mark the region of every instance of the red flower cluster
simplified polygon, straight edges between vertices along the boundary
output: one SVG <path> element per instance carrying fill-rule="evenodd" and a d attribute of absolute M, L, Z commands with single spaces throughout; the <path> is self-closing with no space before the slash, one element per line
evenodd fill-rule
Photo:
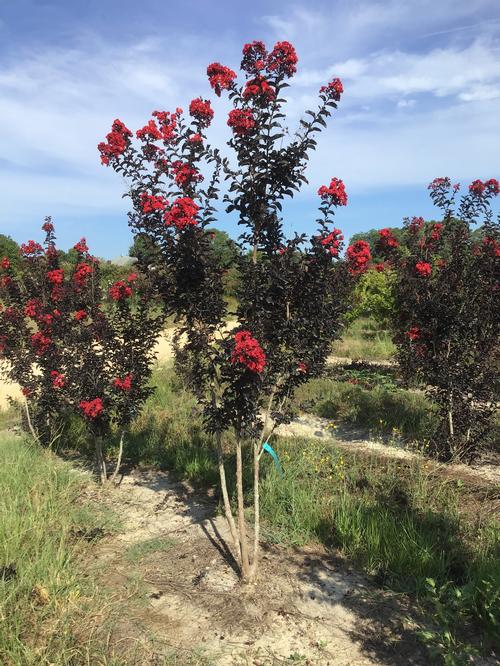
<path fill-rule="evenodd" d="M 203 180 L 203 176 L 193 167 L 188 164 L 178 160 L 172 164 L 176 184 L 180 187 L 188 187 L 192 183 L 200 182 Z"/>
<path fill-rule="evenodd" d="M 448 188 L 451 186 L 451 182 L 449 177 L 437 177 L 439 178 L 435 178 L 428 186 L 428 189 L 433 190 L 435 190 L 439 188 Z"/>
<path fill-rule="evenodd" d="M 437 242 L 440 239 L 442 231 L 443 225 L 442 223 L 434 223 L 429 239 L 431 241 Z"/>
<path fill-rule="evenodd" d="M 188 142 L 194 144 L 201 144 L 203 140 L 203 139 L 200 133 L 196 133 L 191 135 L 188 137 Z"/>
<path fill-rule="evenodd" d="M 308 371 L 308 366 L 307 364 L 303 362 L 299 362 L 297 366 L 297 371 L 301 373 L 307 373 Z"/>
<path fill-rule="evenodd" d="M 49 233 L 53 232 L 54 230 L 54 225 L 50 222 L 48 221 L 44 223 L 41 228 L 44 232 Z"/>
<path fill-rule="evenodd" d="M 27 244 L 21 244 L 20 249 L 20 254 L 26 257 L 38 255 L 42 253 L 43 249 L 41 245 L 30 239 Z"/>
<path fill-rule="evenodd" d="M 11 263 L 9 258 L 6 256 L 4 256 L 0 262 L 0 267 L 5 270 L 7 270 L 11 267 Z"/>
<path fill-rule="evenodd" d="M 397 240 L 394 236 L 390 228 L 385 228 L 378 231 L 379 236 L 380 238 L 380 242 L 385 248 L 389 248 L 393 249 L 399 247 L 399 244 Z"/>
<path fill-rule="evenodd" d="M 339 101 L 341 95 L 344 91 L 342 82 L 339 78 L 335 78 L 325 86 L 320 87 L 320 94 L 324 94 L 335 101 Z"/>
<path fill-rule="evenodd" d="M 486 250 L 490 250 L 493 255 L 500 258 L 500 243 L 493 238 L 486 235 L 483 239 L 483 248 Z"/>
<path fill-rule="evenodd" d="M 497 196 L 500 192 L 500 187 L 498 181 L 495 179 L 490 179 L 484 182 L 480 180 L 475 180 L 469 187 L 469 191 L 476 196 L 481 197 L 485 191 L 490 195 Z"/>
<path fill-rule="evenodd" d="M 248 109 L 234 109 L 229 112 L 227 125 L 232 128 L 234 133 L 238 136 L 245 136 L 251 133 L 255 126 L 255 120 L 252 111 Z"/>
<path fill-rule="evenodd" d="M 234 337 L 235 343 L 231 358 L 232 364 L 243 364 L 250 372 L 260 373 L 264 370 L 266 363 L 266 358 L 265 354 L 257 340 L 253 337 L 249 331 L 244 330 L 236 333 Z"/>
<path fill-rule="evenodd" d="M 268 57 L 267 62 L 267 67 L 268 71 L 276 72 L 279 75 L 290 77 L 296 73 L 298 59 L 294 46 L 287 41 L 277 42 Z"/>
<path fill-rule="evenodd" d="M 77 285 L 81 287 L 85 285 L 87 279 L 92 272 L 92 267 L 85 263 L 81 263 L 76 266 L 75 272 L 73 278 Z"/>
<path fill-rule="evenodd" d="M 155 121 L 150 119 L 145 126 L 140 129 L 136 131 L 136 137 L 141 140 L 146 141 L 153 141 L 162 139 L 162 134 Z"/>
<path fill-rule="evenodd" d="M 236 73 L 229 68 L 218 63 L 212 63 L 207 68 L 207 75 L 211 86 L 214 90 L 217 96 L 221 96 L 221 90 L 227 90 L 231 88 L 233 82 L 236 78 Z"/>
<path fill-rule="evenodd" d="M 329 186 L 321 186 L 318 190 L 318 195 L 325 200 L 330 200 L 330 203 L 336 206 L 343 206 L 347 205 L 348 198 L 343 181 L 337 178 L 333 178 L 331 181 Z"/>
<path fill-rule="evenodd" d="M 204 100 L 200 97 L 191 101 L 189 108 L 189 113 L 198 123 L 200 127 L 205 128 L 209 127 L 214 115 L 214 113 L 209 100 Z"/>
<path fill-rule="evenodd" d="M 410 340 L 414 341 L 421 338 L 421 331 L 419 327 L 417 326 L 412 326 L 405 334 Z"/>
<path fill-rule="evenodd" d="M 118 377 L 114 379 L 113 383 L 115 387 L 127 392 L 131 390 L 132 382 L 132 376 L 131 374 L 127 374 L 123 379 L 119 378 Z"/>
<path fill-rule="evenodd" d="M 242 51 L 243 53 L 243 58 L 241 62 L 241 69 L 252 74 L 258 73 L 266 67 L 267 55 L 267 51 L 265 45 L 262 41 L 253 41 L 253 42 L 245 44 Z"/>
<path fill-rule="evenodd" d="M 132 293 L 132 288 L 123 281 L 119 280 L 114 283 L 109 289 L 109 295 L 112 300 L 116 301 L 120 301 L 125 299 L 131 297 Z"/>
<path fill-rule="evenodd" d="M 409 225 L 409 230 L 413 233 L 418 233 L 424 226 L 425 222 L 423 218 L 421 217 L 413 217 Z"/>
<path fill-rule="evenodd" d="M 420 277 L 429 277 L 431 274 L 432 270 L 431 266 L 428 262 L 420 261 L 415 264 L 415 269 L 417 273 Z"/>
<path fill-rule="evenodd" d="M 95 419 L 101 415 L 103 410 L 103 406 L 101 398 L 96 398 L 90 401 L 82 401 L 78 404 L 82 410 L 84 414 L 87 418 Z"/>
<path fill-rule="evenodd" d="M 32 344 L 35 350 L 35 353 L 39 356 L 43 356 L 50 346 L 51 342 L 52 342 L 51 338 L 45 335 L 40 331 L 39 331 L 34 334 L 31 337 Z"/>
<path fill-rule="evenodd" d="M 102 142 L 98 144 L 98 149 L 101 155 L 101 163 L 105 165 L 109 165 L 111 159 L 119 157 L 126 149 L 130 143 L 130 139 L 132 136 L 132 132 L 117 118 L 112 125 L 112 131 L 106 135 L 107 142 Z"/>
<path fill-rule="evenodd" d="M 86 243 L 86 239 L 81 237 L 80 241 L 75 244 L 73 248 L 74 249 L 79 253 L 84 254 L 88 253 L 89 249 Z"/>
<path fill-rule="evenodd" d="M 41 303 L 36 299 L 29 299 L 26 303 L 24 309 L 24 313 L 26 317 L 36 318 L 37 317 L 41 307 Z"/>
<path fill-rule="evenodd" d="M 339 248 L 340 244 L 344 237 L 339 229 L 334 229 L 331 233 L 321 239 L 320 242 L 328 251 L 332 256 L 338 256 Z"/>
<path fill-rule="evenodd" d="M 87 312 L 84 310 L 79 310 L 75 312 L 74 316 L 75 320 L 80 321 L 86 318 L 87 316 Z"/>
<path fill-rule="evenodd" d="M 348 270 L 351 275 L 356 276 L 362 274 L 367 270 L 371 258 L 370 245 L 365 241 L 359 240 L 347 248 Z"/>
<path fill-rule="evenodd" d="M 187 226 L 195 226 L 197 222 L 196 216 L 200 207 L 189 197 L 179 197 L 174 202 L 171 208 L 166 212 L 164 217 L 166 226 L 175 226 L 178 230 L 182 230 Z"/>
<path fill-rule="evenodd" d="M 157 211 L 163 211 L 168 203 L 164 197 L 162 196 L 149 195 L 148 193 L 144 192 L 140 194 L 140 201 L 143 213 L 148 214 Z"/>
<path fill-rule="evenodd" d="M 65 385 L 65 376 L 54 369 L 50 374 L 51 374 L 53 387 L 56 388 L 63 388 Z"/>
<path fill-rule="evenodd" d="M 53 284 L 62 284 L 64 279 L 64 270 L 62 269 L 55 269 L 53 270 L 48 272 L 47 275 L 48 280 Z"/>
<path fill-rule="evenodd" d="M 258 74 L 256 77 L 247 81 L 244 89 L 242 95 L 245 100 L 252 98 L 258 98 L 267 101 L 273 100 L 276 94 L 274 88 L 267 82 L 266 78 Z"/>
<path fill-rule="evenodd" d="M 164 111 L 154 111 L 152 114 L 154 118 L 155 116 L 160 124 L 161 138 L 167 143 L 171 141 L 175 138 L 175 133 L 177 125 L 177 120 L 182 111 L 181 109 L 177 109 L 176 113 L 172 113 Z"/>
<path fill-rule="evenodd" d="M 382 262 L 380 263 L 375 264 L 374 269 L 378 272 L 380 273 L 385 271 L 385 264 Z"/>

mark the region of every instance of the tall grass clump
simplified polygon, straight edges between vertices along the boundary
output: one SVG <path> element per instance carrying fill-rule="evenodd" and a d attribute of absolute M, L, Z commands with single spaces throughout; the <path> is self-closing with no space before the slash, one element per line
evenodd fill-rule
<path fill-rule="evenodd" d="M 97 637 L 103 621 L 102 603 L 95 588 L 83 572 L 83 559 L 92 539 L 112 526 L 112 518 L 96 505 L 81 501 L 83 481 L 81 476 L 51 454 L 10 435 L 0 433 L 0 573 L 0 663 L 9 665 L 72 664 L 101 663 L 98 659 L 105 656 L 105 640 L 100 646 L 89 638 L 93 631 Z"/>
<path fill-rule="evenodd" d="M 262 488 L 262 509 L 269 540 L 292 545 L 301 545 L 313 540 L 334 548 L 373 577 L 378 584 L 416 596 L 441 630 L 430 642 L 439 643 L 447 631 L 458 639 L 449 653 L 462 651 L 464 637 L 473 636 L 486 647 L 500 641 L 500 566 L 500 535 L 497 523 L 488 510 L 495 488 L 482 488 L 480 506 L 474 496 L 477 491 L 463 482 L 438 475 L 434 467 L 421 460 L 389 460 L 338 450 L 330 443 L 297 439 L 292 442 L 282 439 L 275 446 L 283 462 L 284 474 L 283 479 L 269 466 Z"/>

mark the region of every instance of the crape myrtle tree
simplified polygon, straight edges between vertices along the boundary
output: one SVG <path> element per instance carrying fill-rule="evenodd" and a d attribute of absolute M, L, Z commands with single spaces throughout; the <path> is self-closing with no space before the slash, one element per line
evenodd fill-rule
<path fill-rule="evenodd" d="M 385 243 L 386 256 L 397 273 L 394 290 L 395 306 L 393 310 L 397 356 L 400 366 L 407 378 L 418 379 L 427 387 L 427 392 L 438 407 L 441 422 L 430 442 L 431 453 L 443 460 L 457 459 L 470 461 L 479 454 L 492 428 L 492 415 L 495 410 L 495 385 L 499 362 L 499 310 L 498 305 L 500 278 L 500 220 L 493 217 L 489 202 L 499 193 L 499 184 L 495 179 L 474 181 L 460 201 L 456 202 L 460 185 L 452 185 L 449 178 L 437 178 L 429 186 L 431 198 L 443 212 L 442 222 L 425 223 L 422 218 L 407 219 L 400 243 Z M 472 226 L 482 222 L 482 236 L 478 238 Z"/>
<path fill-rule="evenodd" d="M 164 300 L 166 314 L 177 317 L 177 366 L 202 404 L 207 428 L 214 434 L 224 507 L 243 581 L 255 578 L 259 552 L 259 470 L 263 447 L 279 423 L 289 418 L 287 407 L 294 388 L 323 369 L 332 340 L 339 335 L 356 278 L 366 270 L 370 260 L 369 245 L 362 240 L 347 249 L 346 260 L 339 259 L 344 238 L 339 230 L 331 226 L 336 207 L 348 204 L 344 183 L 336 177 L 318 190 L 320 201 L 317 233 L 308 240 L 304 234 L 287 239 L 283 233 L 282 204 L 306 183 L 305 169 L 318 132 L 324 128 L 343 91 L 339 78 L 320 88 L 318 108 L 307 112 L 295 135 L 286 130 L 283 93 L 296 69 L 297 55 L 289 42 L 278 42 L 269 53 L 262 41 L 244 45 L 241 67 L 244 81 L 238 85 L 236 72 L 216 62 L 206 68 L 209 81 L 217 96 L 226 90 L 233 107 L 226 120 L 233 133 L 228 145 L 233 152 L 232 161 L 208 144 L 205 132 L 214 115 L 210 102 L 200 97 L 189 104 L 189 118 L 181 111 L 155 111 L 147 125 L 134 134 L 118 119 L 99 148 L 102 162 L 128 178 L 133 209 L 129 221 L 134 233 L 146 235 L 155 242 L 158 261 L 152 273 Z M 216 200 L 221 199 L 227 213 L 236 212 L 242 230 L 239 240 L 242 250 L 237 257 L 239 277 L 237 324 L 228 331 L 222 284 L 223 267 L 211 241 L 209 225 L 214 221 Z M 249 446 L 253 454 L 254 534 L 252 548 L 248 543 L 244 512 L 243 445 Z M 233 440 L 236 454 L 236 517 L 232 511 L 225 478 L 225 458 Z"/>
<path fill-rule="evenodd" d="M 136 273 L 110 284 L 106 291 L 101 285 L 99 261 L 90 255 L 84 238 L 73 247 L 78 259 L 69 269 L 61 267 L 52 223 L 49 217 L 42 227 L 46 234 L 44 245 L 31 240 L 21 246 L 18 264 L 15 273 L 8 256 L 0 260 L 0 358 L 5 361 L 1 367 L 8 380 L 19 383 L 25 400 L 26 420 L 32 434 L 42 445 L 51 445 L 61 437 L 69 419 L 76 415 L 84 420 L 94 446 L 98 473 L 103 482 L 107 479 L 105 446 L 111 442 L 113 432 L 120 432 L 120 453 L 114 476 L 118 471 L 125 430 L 152 389 L 149 385 L 154 343 L 163 326 L 164 316 L 161 308 L 151 307 L 154 297 L 148 280 Z"/>

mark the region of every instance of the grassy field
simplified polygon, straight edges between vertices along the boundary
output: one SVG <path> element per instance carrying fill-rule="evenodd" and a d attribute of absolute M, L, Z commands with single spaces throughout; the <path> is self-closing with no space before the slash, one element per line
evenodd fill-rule
<path fill-rule="evenodd" d="M 365 318 L 361 318 L 354 321 L 345 332 L 341 340 L 337 341 L 334 345 L 332 351 L 333 355 L 340 357 L 347 357 L 353 359 L 361 359 L 377 361 L 385 361 L 390 360 L 395 350 L 390 333 L 381 329 L 375 324 L 373 320 Z"/>
<path fill-rule="evenodd" d="M 106 653 L 106 613 L 104 609 L 107 602 L 102 592 L 98 591 L 84 572 L 82 562 L 92 549 L 92 540 L 114 528 L 115 519 L 98 504 L 84 499 L 82 493 L 88 483 L 67 464 L 19 438 L 0 433 L 0 580 L 0 663 L 6 666 L 26 666 L 113 663 Z"/>
<path fill-rule="evenodd" d="M 270 459 L 264 458 L 261 494 L 264 538 L 285 547 L 316 542 L 351 561 L 381 586 L 409 596 L 434 628 L 422 630 L 421 637 L 439 663 L 459 664 L 478 648 L 487 649 L 499 640 L 500 541 L 497 523 L 490 508 L 496 497 L 494 486 L 483 486 L 444 476 L 432 462 L 422 458 L 401 461 L 363 453 L 347 452 L 330 442 L 294 438 L 273 441 L 285 471 L 283 480 L 276 473 Z M 0 662 L 8 664 L 125 663 L 103 654 L 103 628 L 90 640 L 96 607 L 104 603 L 80 564 L 94 546 L 83 537 L 112 529 L 112 520 L 92 502 L 81 500 L 83 478 L 71 471 L 69 465 L 14 438 L 0 438 L 0 483 L 4 490 L 0 499 L 0 616 L 7 619 L 0 625 Z M 217 486 L 218 474 L 210 437 L 206 435 L 196 401 L 169 368 L 159 368 L 154 375 L 157 391 L 149 400 L 126 440 L 126 462 L 160 466 L 200 487 Z M 409 438 L 422 438 L 432 421 L 432 408 L 420 393 L 399 390 L 390 371 L 381 375 L 345 369 L 330 378 L 313 380 L 298 390 L 295 407 L 380 432 L 397 432 Z M 152 552 L 170 548 L 170 542 L 154 540 L 125 553 L 132 563 Z M 229 486 L 234 494 L 233 461 L 229 460 Z"/>

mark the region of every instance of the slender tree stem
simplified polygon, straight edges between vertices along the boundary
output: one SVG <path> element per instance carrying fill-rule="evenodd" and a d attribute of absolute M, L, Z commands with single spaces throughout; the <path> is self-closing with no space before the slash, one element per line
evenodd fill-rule
<path fill-rule="evenodd" d="M 240 435 L 238 432 L 236 442 L 236 472 L 237 490 L 238 512 L 238 525 L 240 541 L 241 555 L 241 573 L 244 581 L 248 581 L 249 577 L 249 561 L 244 508 L 243 481 L 242 448 Z"/>
<path fill-rule="evenodd" d="M 227 482 L 225 472 L 224 461 L 221 438 L 221 432 L 216 433 L 218 459 L 218 463 L 220 480 L 224 506 L 225 516 L 228 523 L 235 550 L 237 563 L 242 567 L 241 550 L 237 530 L 232 511 L 227 486 Z"/>
<path fill-rule="evenodd" d="M 115 469 L 111 478 L 111 480 L 113 483 L 115 482 L 121 466 L 123 452 L 124 444 L 124 431 L 122 431 L 119 445 L 119 449 L 117 461 Z"/>
<path fill-rule="evenodd" d="M 25 400 L 25 409 L 28 427 L 31 434 L 35 441 L 39 444 L 41 444 L 40 439 L 33 426 L 30 414 L 29 407 L 27 400 Z"/>
<path fill-rule="evenodd" d="M 260 548 L 260 496 L 259 492 L 260 460 L 260 450 L 261 444 L 255 441 L 254 446 L 254 536 L 252 562 L 249 577 L 250 582 L 254 580 L 257 574 Z"/>
<path fill-rule="evenodd" d="M 107 470 L 102 448 L 102 441 L 98 436 L 95 440 L 96 462 L 97 469 L 102 485 L 105 485 L 107 478 Z"/>

